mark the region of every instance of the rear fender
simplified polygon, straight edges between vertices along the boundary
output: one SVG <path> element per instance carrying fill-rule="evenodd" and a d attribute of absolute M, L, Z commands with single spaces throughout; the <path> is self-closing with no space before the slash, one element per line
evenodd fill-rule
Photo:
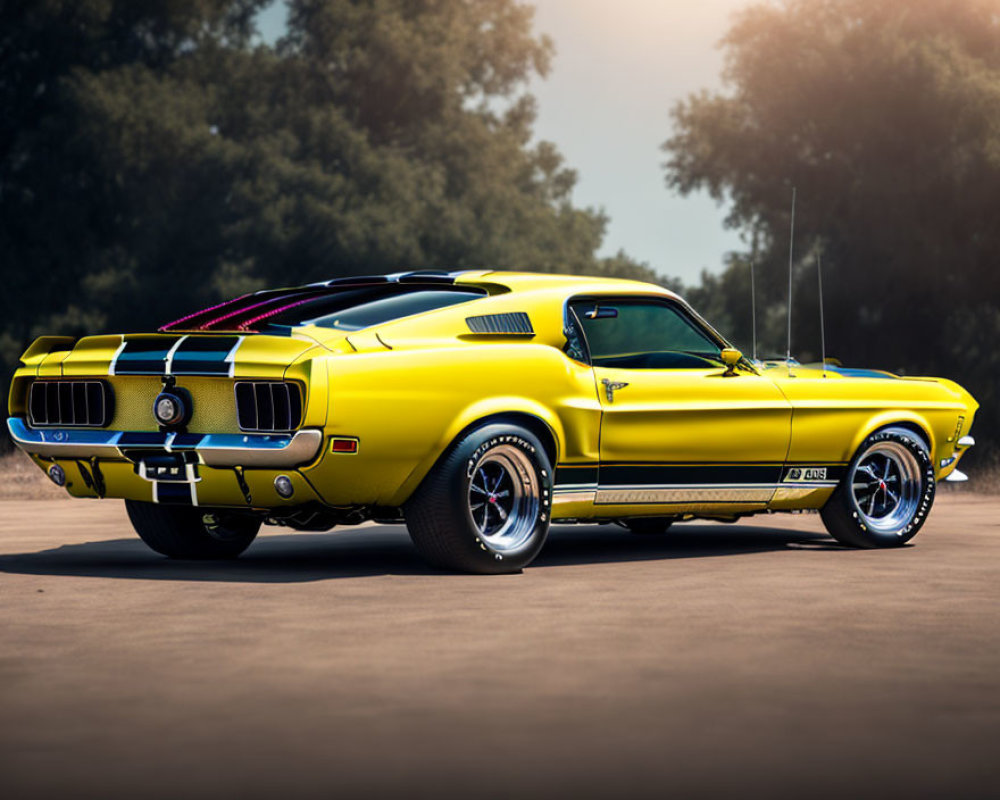
<path fill-rule="evenodd" d="M 489 423 L 491 419 L 514 414 L 522 414 L 533 418 L 547 427 L 555 443 L 556 458 L 553 462 L 553 468 L 564 446 L 565 436 L 563 427 L 557 415 L 540 403 L 527 397 L 507 396 L 482 399 L 465 407 L 453 420 L 433 450 L 413 469 L 389 502 L 390 505 L 401 506 L 412 494 L 441 457 L 446 453 L 448 449 L 464 432 Z"/>

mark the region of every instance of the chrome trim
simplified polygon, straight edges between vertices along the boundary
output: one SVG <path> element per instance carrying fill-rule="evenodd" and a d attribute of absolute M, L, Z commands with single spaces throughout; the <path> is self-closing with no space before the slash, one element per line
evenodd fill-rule
<path fill-rule="evenodd" d="M 965 482 L 969 480 L 967 475 L 957 469 L 956 469 L 948 475 L 945 479 L 946 482 Z"/>
<path fill-rule="evenodd" d="M 200 462 L 208 466 L 291 467 L 311 461 L 318 453 L 324 437 L 319 429 L 303 429 L 291 435 L 255 434 L 206 434 L 192 451 L 198 454 Z M 80 458 L 101 457 L 122 459 L 124 455 L 119 442 L 125 431 L 48 429 L 42 430 L 29 428 L 20 417 L 10 417 L 7 422 L 11 437 L 20 448 L 29 454 L 47 457 Z M 173 440 L 168 437 L 162 448 L 168 452 L 167 444 Z M 158 445 L 138 449 L 159 449 Z"/>
<path fill-rule="evenodd" d="M 585 490 L 555 491 L 553 494 L 553 507 L 556 508 L 569 504 L 580 503 L 594 503 L 596 498 L 597 493 L 595 489 Z"/>
<path fill-rule="evenodd" d="M 650 487 L 646 486 L 619 487 L 612 489 L 607 488 L 599 489 L 596 494 L 595 504 L 636 504 L 710 502 L 725 503 L 768 503 L 775 494 L 776 486 L 772 484 L 761 485 L 673 486 Z"/>
<path fill-rule="evenodd" d="M 626 382 L 611 381 L 607 378 L 602 378 L 601 382 L 604 386 L 607 399 L 609 404 L 613 403 L 614 393 L 616 391 L 624 388 L 630 385 Z"/>
<path fill-rule="evenodd" d="M 580 483 L 572 484 L 568 483 L 562 484 L 557 484 L 553 489 L 553 493 L 557 495 L 561 493 L 581 491 L 596 491 L 599 485 L 593 481 L 588 483 Z"/>
<path fill-rule="evenodd" d="M 779 487 L 771 501 L 772 503 L 779 502 L 784 502 L 809 499 L 824 492 L 830 492 L 836 488 L 837 482 L 829 482 L 825 483 L 786 484 Z"/>
<path fill-rule="evenodd" d="M 957 443 L 957 446 L 965 448 L 970 447 L 975 445 L 975 440 L 971 435 L 967 435 L 960 438 Z"/>

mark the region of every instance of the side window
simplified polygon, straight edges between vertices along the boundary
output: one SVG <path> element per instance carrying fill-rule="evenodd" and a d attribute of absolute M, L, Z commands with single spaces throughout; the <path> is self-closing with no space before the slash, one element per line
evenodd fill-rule
<path fill-rule="evenodd" d="M 637 300 L 599 300 L 573 301 L 571 308 L 583 329 L 592 362 L 595 366 L 638 369 L 676 369 L 713 367 L 719 364 L 720 345 L 678 306 L 664 302 Z"/>

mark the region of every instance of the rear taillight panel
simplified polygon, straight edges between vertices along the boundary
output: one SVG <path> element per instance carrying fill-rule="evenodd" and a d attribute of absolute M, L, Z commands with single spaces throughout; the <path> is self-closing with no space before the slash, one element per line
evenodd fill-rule
<path fill-rule="evenodd" d="M 265 381 L 238 381 L 235 385 L 235 393 L 238 424 L 241 430 L 248 432 L 289 432 L 296 429 L 301 425 L 303 408 L 301 390 L 296 383 Z"/>
<path fill-rule="evenodd" d="M 29 390 L 28 407 L 28 421 L 32 427 L 105 427 L 110 424 L 114 409 L 114 395 L 110 384 L 101 380 L 39 380 L 32 383 Z"/>

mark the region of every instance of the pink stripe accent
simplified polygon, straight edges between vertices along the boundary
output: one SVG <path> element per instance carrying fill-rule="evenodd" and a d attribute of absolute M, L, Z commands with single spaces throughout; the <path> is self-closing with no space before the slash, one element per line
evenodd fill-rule
<path fill-rule="evenodd" d="M 263 301 L 248 306 L 244 306 L 219 317 L 211 319 L 200 326 L 198 330 L 205 330 L 214 326 L 226 320 L 270 303 L 279 302 L 284 298 L 276 297 L 271 297 Z M 242 324 L 238 327 L 242 328 Z"/>
<path fill-rule="evenodd" d="M 239 329 L 245 331 L 249 330 L 249 326 L 259 321 L 275 315 L 287 310 L 311 301 L 315 297 L 311 296 L 304 299 L 271 310 L 251 319 L 244 321 L 239 327 Z"/>
<path fill-rule="evenodd" d="M 224 301 L 216 305 L 205 308 L 183 317 L 160 327 L 158 330 L 163 331 L 170 329 L 179 324 L 188 320 L 215 310 L 243 299 L 250 295 L 246 294 L 237 298 Z"/>

